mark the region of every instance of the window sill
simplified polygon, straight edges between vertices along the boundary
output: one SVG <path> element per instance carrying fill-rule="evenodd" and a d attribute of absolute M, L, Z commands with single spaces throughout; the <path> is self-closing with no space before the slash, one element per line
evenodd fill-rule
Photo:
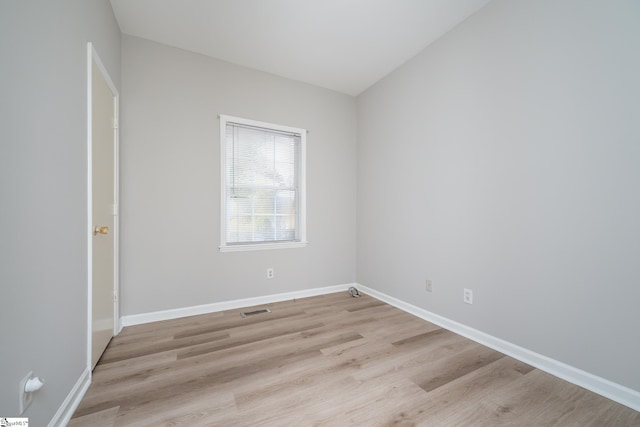
<path fill-rule="evenodd" d="M 221 245 L 219 248 L 221 252 L 237 252 L 250 251 L 263 250 L 282 249 L 299 248 L 307 246 L 307 241 L 301 242 L 291 242 L 271 243 L 257 244 L 235 245 Z"/>

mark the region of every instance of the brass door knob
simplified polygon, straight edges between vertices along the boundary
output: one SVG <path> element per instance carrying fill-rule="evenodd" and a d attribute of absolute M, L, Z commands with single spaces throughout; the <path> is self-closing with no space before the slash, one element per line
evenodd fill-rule
<path fill-rule="evenodd" d="M 93 232 L 94 236 L 98 234 L 100 234 L 107 235 L 109 232 L 109 228 L 106 226 L 95 226 Z"/>

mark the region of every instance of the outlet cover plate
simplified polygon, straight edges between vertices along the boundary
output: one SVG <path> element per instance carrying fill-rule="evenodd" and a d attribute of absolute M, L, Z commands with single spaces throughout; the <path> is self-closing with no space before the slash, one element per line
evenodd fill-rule
<path fill-rule="evenodd" d="M 464 303 L 471 304 L 473 304 L 473 291 L 465 288 L 463 294 L 463 299 Z"/>
<path fill-rule="evenodd" d="M 432 292 L 432 280 L 428 280 L 427 278 L 426 283 L 426 292 Z"/>

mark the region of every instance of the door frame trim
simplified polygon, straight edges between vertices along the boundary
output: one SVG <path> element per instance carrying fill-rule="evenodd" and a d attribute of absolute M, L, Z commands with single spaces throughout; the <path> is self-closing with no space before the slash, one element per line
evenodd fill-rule
<path fill-rule="evenodd" d="M 87 46 L 87 285 L 87 366 L 90 373 L 92 369 L 91 363 L 92 359 L 92 320 L 93 254 L 92 246 L 93 238 L 93 213 L 92 204 L 93 200 L 92 139 L 92 84 L 93 72 L 100 72 L 114 97 L 114 184 L 114 228 L 113 232 L 114 240 L 114 324 L 113 330 L 114 336 L 118 334 L 122 328 L 119 316 L 119 302 L 120 298 L 119 291 L 119 93 L 92 43 L 88 41 Z"/>

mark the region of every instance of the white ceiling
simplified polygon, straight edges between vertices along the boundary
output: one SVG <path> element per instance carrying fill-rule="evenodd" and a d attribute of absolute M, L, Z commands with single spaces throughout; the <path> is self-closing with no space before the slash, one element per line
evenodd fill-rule
<path fill-rule="evenodd" d="M 353 95 L 357 95 L 395 69 L 491 0 L 110 0 L 122 33 L 155 41 L 244 66 Z"/>

